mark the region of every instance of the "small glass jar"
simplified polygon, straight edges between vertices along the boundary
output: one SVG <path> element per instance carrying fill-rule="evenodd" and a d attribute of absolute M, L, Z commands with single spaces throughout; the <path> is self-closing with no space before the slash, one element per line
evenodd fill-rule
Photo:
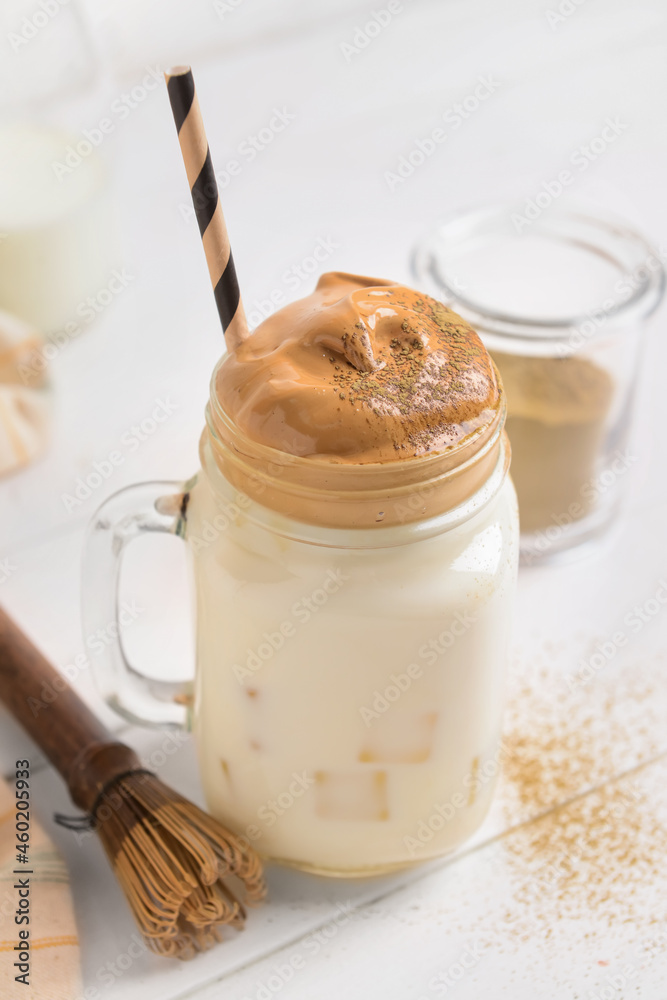
<path fill-rule="evenodd" d="M 450 218 L 417 246 L 412 265 L 419 285 L 463 316 L 479 333 L 501 372 L 508 404 L 507 430 L 512 446 L 512 475 L 519 499 L 522 559 L 527 562 L 553 557 L 599 536 L 613 522 L 635 456 L 628 449 L 634 390 L 647 320 L 661 302 L 665 286 L 663 256 L 626 224 L 597 213 L 536 207 L 528 214 L 504 205 L 481 209 Z"/>
<path fill-rule="evenodd" d="M 120 559 L 126 544 L 143 531 L 177 532 L 188 544 L 196 591 L 196 677 L 192 704 L 171 686 L 147 680 L 126 662 L 120 639 L 106 645 L 96 661 L 97 671 L 108 704 L 134 723 L 191 725 L 196 737 L 204 789 L 210 811 L 267 858 L 327 875 L 360 876 L 393 870 L 454 849 L 479 826 L 489 806 L 497 770 L 505 675 L 518 557 L 518 519 L 501 404 L 491 425 L 467 436 L 449 451 L 380 465 L 351 466 L 287 455 L 250 440 L 229 420 L 213 390 L 200 450 L 202 469 L 189 484 L 145 484 L 122 491 L 103 505 L 90 526 L 85 555 L 84 622 L 88 634 L 112 620 Z"/>

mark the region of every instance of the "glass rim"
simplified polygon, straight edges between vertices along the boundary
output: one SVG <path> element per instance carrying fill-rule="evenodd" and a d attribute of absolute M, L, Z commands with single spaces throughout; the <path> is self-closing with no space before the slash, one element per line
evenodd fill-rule
<path fill-rule="evenodd" d="M 558 223 L 586 225 L 604 236 L 622 240 L 642 253 L 634 268 L 624 272 L 628 278 L 644 271 L 631 295 L 607 308 L 601 306 L 568 316 L 553 318 L 515 315 L 502 309 L 495 309 L 481 304 L 457 289 L 437 256 L 437 246 L 448 228 L 467 226 L 465 235 L 492 231 L 492 226 L 500 219 L 507 222 L 519 206 L 511 202 L 496 202 L 454 211 L 443 217 L 439 224 L 417 243 L 410 253 L 411 272 L 416 281 L 429 284 L 424 289 L 458 312 L 476 329 L 518 340 L 542 343 L 565 339 L 600 313 L 604 318 L 594 336 L 604 336 L 604 329 L 635 314 L 644 321 L 660 306 L 665 290 L 664 256 L 640 233 L 625 220 L 609 212 L 585 206 L 550 209 L 532 223 L 530 232 L 544 235 L 553 240 L 564 241 L 606 258 L 618 267 L 619 259 L 611 256 L 608 249 L 572 236 L 558 234 Z M 459 242 L 464 234 L 460 233 L 452 244 Z"/>
<path fill-rule="evenodd" d="M 238 427 L 223 407 L 216 391 L 216 377 L 224 355 L 212 375 L 210 397 L 206 409 L 206 436 L 215 461 L 223 475 L 244 494 L 277 512 L 290 509 L 295 520 L 335 528 L 391 526 L 408 521 L 425 520 L 459 506 L 462 501 L 477 492 L 481 483 L 489 477 L 503 448 L 506 401 L 499 379 L 499 405 L 490 412 L 490 418 L 446 449 L 384 463 L 346 463 L 285 453 L 253 439 Z"/>
<path fill-rule="evenodd" d="M 360 550 L 394 548 L 439 535 L 456 528 L 473 518 L 490 504 L 499 494 L 508 476 L 511 456 L 511 447 L 504 429 L 498 439 L 494 463 L 488 475 L 471 494 L 461 499 L 453 506 L 415 518 L 407 517 L 396 522 L 368 524 L 354 526 L 316 521 L 302 518 L 266 505 L 262 497 L 248 496 L 249 506 L 242 507 L 244 520 L 277 536 L 326 548 Z M 201 467 L 215 493 L 224 499 L 227 492 L 233 503 L 238 498 L 238 490 L 220 467 L 213 451 L 210 431 L 205 429 L 200 442 Z"/>
<path fill-rule="evenodd" d="M 372 476 L 376 479 L 378 491 L 384 491 L 387 481 L 393 484 L 400 473 L 414 472 L 405 480 L 412 485 L 426 482 L 433 476 L 439 477 L 446 473 L 456 473 L 473 460 L 490 443 L 497 442 L 504 428 L 507 412 L 507 402 L 496 363 L 491 359 L 499 390 L 498 404 L 489 418 L 444 449 L 383 463 L 368 462 L 356 464 L 318 457 L 302 456 L 280 450 L 252 438 L 239 427 L 225 409 L 218 395 L 216 382 L 219 370 L 228 355 L 226 351 L 215 366 L 209 382 L 209 397 L 205 411 L 207 425 L 215 439 L 226 439 L 234 442 L 233 450 L 247 458 L 252 455 L 258 458 L 267 469 L 296 469 L 302 477 L 311 471 L 330 479 L 336 477 L 346 481 L 346 488 L 352 492 L 369 489 L 352 482 L 362 476 L 367 479 Z"/>

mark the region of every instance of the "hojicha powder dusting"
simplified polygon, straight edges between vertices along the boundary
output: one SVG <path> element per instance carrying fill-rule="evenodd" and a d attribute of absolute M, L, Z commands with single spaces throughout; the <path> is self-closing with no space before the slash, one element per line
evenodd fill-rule
<path fill-rule="evenodd" d="M 433 298 L 391 281 L 335 272 L 321 275 L 314 292 L 269 316 L 249 337 L 221 359 L 214 375 L 209 417 L 213 432 L 208 439 L 216 466 L 233 486 L 265 507 L 306 523 L 332 527 L 391 526 L 436 516 L 463 504 L 509 459 L 504 432 L 505 400 L 496 368 L 477 333 L 461 317 Z"/>
<path fill-rule="evenodd" d="M 512 447 L 512 476 L 518 494 L 522 532 L 536 532 L 567 519 L 568 523 L 584 517 L 592 508 L 595 498 L 596 459 L 599 452 L 614 391 L 614 384 L 609 374 L 589 360 L 576 357 L 551 358 L 529 357 L 499 352 L 491 352 L 502 378 L 508 401 L 507 431 Z"/>
<path fill-rule="evenodd" d="M 475 331 L 459 316 L 434 299 L 393 282 L 342 273 L 327 273 L 320 278 L 314 292 L 269 317 L 221 363 L 216 378 L 217 392 L 231 418 L 252 439 L 277 450 L 302 457 L 355 465 L 387 463 L 446 451 L 471 436 L 480 435 L 495 423 L 502 402 L 496 374 L 487 352 Z"/>

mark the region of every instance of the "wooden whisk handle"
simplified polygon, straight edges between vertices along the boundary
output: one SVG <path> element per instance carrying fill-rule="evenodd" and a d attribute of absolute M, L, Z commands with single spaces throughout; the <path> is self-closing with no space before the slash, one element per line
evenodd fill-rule
<path fill-rule="evenodd" d="M 10 712 L 33 739 L 66 781 L 74 803 L 88 813 L 105 787 L 118 775 L 141 768 L 141 762 L 130 748 L 114 740 L 112 736 L 78 696 L 64 677 L 53 667 L 9 616 L 0 608 L 0 698 Z"/>

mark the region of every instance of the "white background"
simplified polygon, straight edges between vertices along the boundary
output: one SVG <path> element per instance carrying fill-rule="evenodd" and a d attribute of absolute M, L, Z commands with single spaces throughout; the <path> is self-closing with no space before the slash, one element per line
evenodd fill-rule
<path fill-rule="evenodd" d="M 252 312 L 276 290 L 304 295 L 312 281 L 290 292 L 282 275 L 310 254 L 320 238 L 339 244 L 324 267 L 409 280 L 409 250 L 444 213 L 484 201 L 531 198 L 614 116 L 627 125 L 617 142 L 577 178 L 576 196 L 623 214 L 658 246 L 667 245 L 665 114 L 667 13 L 661 1 L 584 0 L 556 22 L 556 0 L 403 0 L 402 10 L 363 50 L 347 58 L 341 49 L 384 3 L 243 0 L 227 12 L 204 0 L 91 0 L 78 12 L 70 1 L 18 51 L 8 39 L 40 5 L 8 2 L 3 13 L 3 114 L 65 124 L 77 136 L 107 115 L 112 102 L 155 67 L 192 62 L 215 165 L 222 169 L 246 136 L 266 126 L 277 106 L 296 118 L 222 193 L 247 311 Z M 665 612 L 657 613 L 583 690 L 570 697 L 564 677 L 620 627 L 633 607 L 652 598 L 667 575 L 667 450 L 663 417 L 667 355 L 662 314 L 650 331 L 638 395 L 634 466 L 625 516 L 615 532 L 596 552 L 575 564 L 521 572 L 507 733 L 530 732 L 526 754 L 550 775 L 569 775 L 533 805 L 522 800 L 511 773 L 504 776 L 492 815 L 461 857 L 392 879 L 353 884 L 328 882 L 280 870 L 270 871 L 271 903 L 250 917 L 246 931 L 187 966 L 143 956 L 109 987 L 100 986 L 97 973 L 127 949 L 134 928 L 99 849 L 91 840 L 81 847 L 49 820 L 54 809 L 67 809 L 63 784 L 46 768 L 37 779 L 36 805 L 71 864 L 86 981 L 107 1000 L 189 997 L 376 997 L 647 998 L 667 997 L 667 941 L 650 953 L 648 944 L 665 925 L 666 874 L 659 864 L 632 868 L 632 852 L 645 840 L 660 848 L 666 801 L 667 704 Z M 60 668 L 81 652 L 79 563 L 84 526 L 98 503 L 124 485 L 142 479 L 180 479 L 195 472 L 209 374 L 223 345 L 195 221 L 183 217 L 190 200 L 166 94 L 158 87 L 106 139 L 98 151 L 108 164 L 119 229 L 118 262 L 134 280 L 93 326 L 61 352 L 50 368 L 55 390 L 54 441 L 46 458 L 0 485 L 1 553 L 14 566 L 0 599 Z M 130 651 L 150 671 L 187 675 L 190 665 L 189 609 L 179 543 L 146 544 L 130 563 L 126 591 L 147 609 L 128 636 Z M 626 851 L 601 836 L 565 887 L 545 888 L 529 903 L 520 888 L 542 863 L 538 849 L 517 864 L 517 839 L 563 828 L 577 795 L 593 836 L 602 824 L 594 792 L 640 764 L 641 801 L 633 813 L 637 829 Z M 406 182 L 391 192 L 384 175 L 477 86 L 480 77 L 493 77 L 498 89 Z M 69 513 L 61 498 L 166 397 L 176 411 L 81 507 Z M 190 795 L 197 783 L 189 744 L 160 773 Z M 4 768 L 24 752 L 25 742 L 3 714 L 0 746 Z M 470 946 L 480 955 L 460 980 L 441 980 Z M 75 682 L 81 693 L 114 725 L 85 670 Z M 288 983 L 269 979 L 296 955 L 305 960 Z M 158 746 L 162 737 L 135 732 L 126 737 L 142 748 Z M 330 925 L 339 905 L 355 909 L 342 926 Z M 307 935 L 320 926 L 329 934 L 317 947 Z M 585 892 L 602 881 L 607 892 Z"/>

